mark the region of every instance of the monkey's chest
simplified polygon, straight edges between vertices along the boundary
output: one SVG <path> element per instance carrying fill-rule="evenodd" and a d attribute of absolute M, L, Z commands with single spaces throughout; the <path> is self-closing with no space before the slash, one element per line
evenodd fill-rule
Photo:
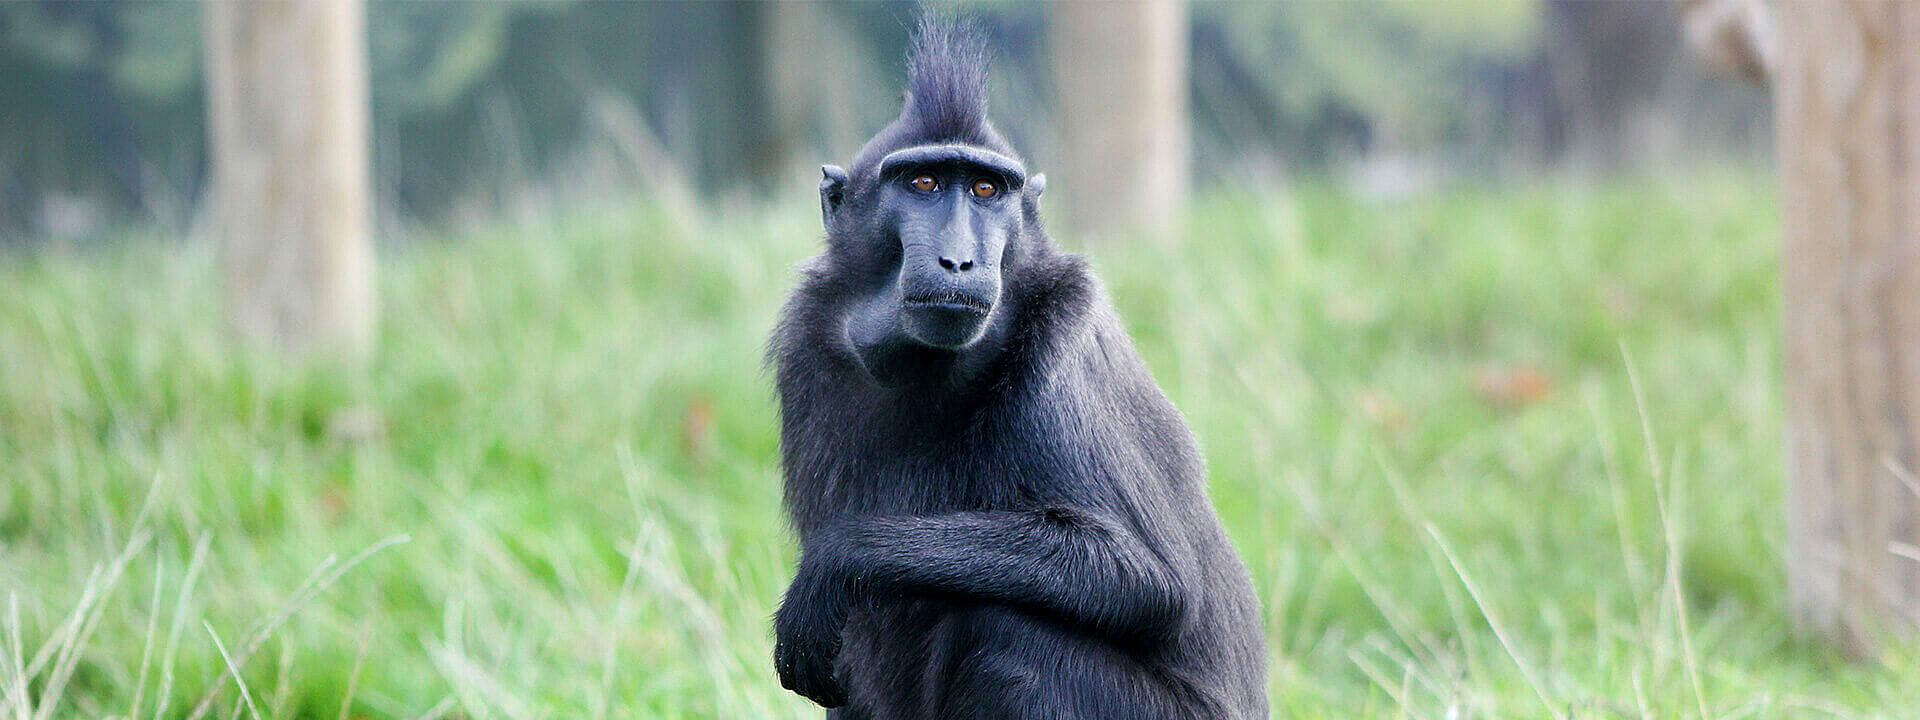
<path fill-rule="evenodd" d="M 927 516 L 958 512 L 1030 508 L 1055 499 L 1047 483 L 1058 480 L 1059 468 L 1031 467 L 1032 450 L 991 438 L 975 442 L 944 442 L 891 457 L 863 455 L 864 461 L 835 468 L 821 505 L 837 516 Z"/>

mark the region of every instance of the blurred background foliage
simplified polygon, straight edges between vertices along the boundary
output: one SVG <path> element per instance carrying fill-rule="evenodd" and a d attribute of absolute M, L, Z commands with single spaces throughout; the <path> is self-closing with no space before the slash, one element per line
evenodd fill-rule
<path fill-rule="evenodd" d="M 239 347 L 223 324 L 221 248 L 209 241 L 201 4 L 0 0 L 0 603 L 0 714 L 183 717 L 195 705 L 241 707 L 230 673 L 257 689 L 267 717 L 819 718 L 772 676 L 770 617 L 794 563 L 781 512 L 775 410 L 760 357 L 796 264 L 819 248 L 814 165 L 846 158 L 898 109 L 902 54 L 918 2 L 368 2 L 378 261 L 379 347 L 359 373 Z M 1784 576 L 1780 215 L 1763 90 L 1707 76 L 1681 52 L 1677 11 L 1666 0 L 1345 0 L 1190 5 L 1189 52 L 1195 203 L 1165 242 L 1085 243 L 1142 353 L 1206 446 L 1214 497 L 1265 602 L 1275 716 L 1299 718 L 1900 718 L 1920 706 L 1920 649 L 1901 645 L 1879 662 L 1850 663 L 1794 634 Z M 942 11 L 978 18 L 996 50 L 995 119 L 1040 170 L 1057 168 L 1064 119 L 1054 114 L 1047 6 L 1029 2 L 940 0 Z M 357 567 L 332 563 L 396 537 L 412 538 Z M 353 570 L 316 600 L 314 567 Z"/>
<path fill-rule="evenodd" d="M 810 186 L 813 164 L 846 157 L 897 108 L 898 71 L 914 2 L 512 2 L 456 3 L 374 0 L 369 7 L 376 192 L 381 226 L 436 221 L 478 208 L 494 213 L 653 189 L 711 198 Z M 1767 155 L 1765 96 L 1755 89 L 1705 78 L 1680 52 L 1671 3 L 1546 0 L 1211 3 L 1192 6 L 1190 79 L 1196 179 L 1203 185 L 1332 176 L 1377 193 L 1461 177 L 1508 179 L 1546 172 L 1609 173 Z M 191 229 L 206 180 L 199 7 L 186 2 L 0 2 L 0 98 L 9 120 L 0 126 L 0 238 L 83 238 L 130 221 Z M 994 89 L 1004 130 L 1045 168 L 1052 149 L 1044 7 L 1031 2 L 949 2 L 981 20 L 998 51 Z"/>

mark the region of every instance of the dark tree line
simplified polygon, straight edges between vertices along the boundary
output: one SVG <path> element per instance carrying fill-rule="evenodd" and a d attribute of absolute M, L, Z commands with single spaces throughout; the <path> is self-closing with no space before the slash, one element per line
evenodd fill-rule
<path fill-rule="evenodd" d="M 671 163 L 675 175 L 706 192 L 809 186 L 801 178 L 818 158 L 841 153 L 886 121 L 915 3 L 419 3 L 372 0 L 367 9 L 376 209 L 381 217 L 433 218 L 477 197 L 486 208 L 529 187 L 554 186 L 548 197 L 620 189 Z M 1531 169 L 1582 155 L 1632 163 L 1636 123 L 1653 116 L 1734 149 L 1765 148 L 1763 103 L 1755 93 L 1694 82 L 1672 52 L 1675 20 L 1666 4 L 1514 0 L 1474 4 L 1496 9 L 1463 23 L 1454 4 L 1318 3 L 1195 5 L 1190 10 L 1188 74 L 1195 178 L 1203 184 L 1253 171 L 1308 175 L 1371 155 L 1408 153 Z M 0 3 L 0 107 L 0 239 L 72 234 L 107 217 L 191 224 L 206 186 L 201 31 L 198 8 L 181 3 L 35 1 Z M 1004 130 L 1043 161 L 1057 152 L 1045 7 L 967 4 L 997 48 L 995 102 L 1026 122 Z M 620 104 L 624 124 L 609 126 L 604 108 Z M 618 147 L 647 147 L 638 158 Z"/>

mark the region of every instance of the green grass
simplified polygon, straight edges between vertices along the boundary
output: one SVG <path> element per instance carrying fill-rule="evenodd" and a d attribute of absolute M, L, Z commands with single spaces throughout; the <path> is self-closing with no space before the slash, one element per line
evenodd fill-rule
<path fill-rule="evenodd" d="M 365 373 L 350 374 L 235 349 L 222 336 L 213 259 L 206 247 L 141 237 L 102 251 L 54 250 L 0 259 L 0 716 L 185 718 L 204 697 L 215 717 L 463 717 L 817 718 L 817 711 L 779 688 L 770 667 L 770 619 L 795 553 L 779 511 L 776 422 L 760 350 L 796 264 L 819 243 L 810 202 L 689 219 L 644 207 L 604 208 L 545 225 L 445 234 L 383 254 L 381 350 Z M 1903 647 L 1880 663 L 1848 663 L 1793 640 L 1783 608 L 1780 392 L 1775 208 L 1764 178 L 1698 176 L 1682 180 L 1457 192 L 1401 203 L 1367 203 L 1326 191 L 1209 197 L 1194 210 L 1189 240 L 1104 246 L 1092 254 L 1152 368 L 1208 449 L 1215 501 L 1250 566 L 1265 607 L 1277 718 L 1680 718 L 1901 717 L 1920 705 L 1920 656 Z M 242 671 L 244 698 L 229 680 L 221 648 Z"/>

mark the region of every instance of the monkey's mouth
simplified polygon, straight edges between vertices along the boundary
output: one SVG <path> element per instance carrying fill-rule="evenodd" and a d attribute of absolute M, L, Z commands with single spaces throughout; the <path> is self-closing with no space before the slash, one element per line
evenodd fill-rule
<path fill-rule="evenodd" d="M 906 296 L 903 303 L 910 309 L 924 308 L 958 312 L 970 312 L 982 315 L 990 313 L 993 308 L 992 303 L 979 297 L 960 293 L 920 293 Z"/>
<path fill-rule="evenodd" d="M 992 304 L 980 298 L 965 295 L 944 293 L 936 295 L 915 295 L 904 298 L 903 319 L 907 334 L 921 344 L 931 347 L 953 350 L 965 348 L 980 338 L 986 328 L 987 320 L 993 309 Z"/>

